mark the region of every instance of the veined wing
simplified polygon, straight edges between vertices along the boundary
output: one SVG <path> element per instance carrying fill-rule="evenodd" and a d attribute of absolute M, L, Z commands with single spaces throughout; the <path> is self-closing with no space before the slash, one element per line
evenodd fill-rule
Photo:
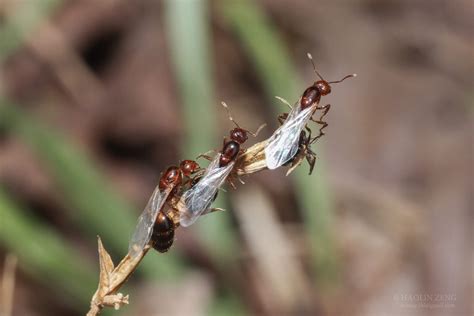
<path fill-rule="evenodd" d="M 144 210 L 140 216 L 134 232 L 130 240 L 129 245 L 129 254 L 132 258 L 137 256 L 144 248 L 149 242 L 151 238 L 153 230 L 154 225 L 158 214 L 160 210 L 163 206 L 173 187 L 170 187 L 162 191 L 160 191 L 157 185 Z"/>
<path fill-rule="evenodd" d="M 232 162 L 223 167 L 219 167 L 219 161 L 221 154 L 218 154 L 207 168 L 200 180 L 191 188 L 183 194 L 180 200 L 185 205 L 185 210 L 180 213 L 180 222 L 181 226 L 185 227 L 189 226 L 195 222 L 199 216 L 203 214 L 210 206 L 213 201 L 214 197 L 218 190 L 224 183 L 226 179 L 232 170 L 235 162 Z"/>
<path fill-rule="evenodd" d="M 265 149 L 265 158 L 268 169 L 275 169 L 283 165 L 296 155 L 299 145 L 299 140 L 300 134 L 305 125 L 308 121 L 313 113 L 314 109 L 313 107 L 309 107 L 301 111 L 295 105 L 285 121 L 274 133 L 269 139 L 268 144 Z"/>

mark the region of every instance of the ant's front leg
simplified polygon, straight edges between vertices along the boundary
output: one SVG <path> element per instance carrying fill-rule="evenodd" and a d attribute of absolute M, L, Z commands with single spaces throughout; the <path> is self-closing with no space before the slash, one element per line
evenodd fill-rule
<path fill-rule="evenodd" d="M 207 154 L 209 154 L 214 152 L 215 154 L 215 150 L 211 150 L 209 151 L 204 153 L 197 156 L 196 159 L 196 160 L 200 158 L 203 158 L 208 160 L 211 161 L 214 159 Z"/>
<path fill-rule="evenodd" d="M 227 180 L 231 187 L 235 190 L 237 189 L 236 185 L 233 183 L 232 179 L 228 178 Z"/>
<path fill-rule="evenodd" d="M 201 216 L 209 214 L 215 212 L 225 211 L 225 209 L 219 208 L 210 208 L 206 210 L 201 214 Z"/>
<path fill-rule="evenodd" d="M 317 105 L 316 109 L 319 110 L 323 110 L 323 115 L 319 118 L 321 119 L 327 114 L 330 109 L 331 105 L 329 104 L 327 104 L 323 106 Z"/>

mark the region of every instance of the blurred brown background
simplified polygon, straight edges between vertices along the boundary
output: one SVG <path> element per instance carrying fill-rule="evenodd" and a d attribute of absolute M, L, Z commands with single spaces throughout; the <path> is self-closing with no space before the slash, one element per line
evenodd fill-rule
<path fill-rule="evenodd" d="M 276 116 L 287 108 L 271 96 L 277 94 L 293 103 L 316 78 L 305 53 L 311 52 L 320 73 L 327 79 L 336 80 L 347 74 L 358 73 L 358 77 L 333 86 L 332 94 L 321 101 L 332 104 L 326 136 L 312 148 L 321 156 L 311 177 L 304 162 L 296 176 L 285 177 L 286 170 L 265 171 L 244 179 L 247 184 L 222 192 L 219 204 L 230 211 L 203 217 L 193 228 L 177 230 L 177 242 L 165 256 L 153 251 L 122 292 L 130 294 L 130 305 L 113 314 L 136 315 L 473 315 L 472 179 L 473 88 L 473 1 L 465 0 L 249 1 L 150 1 L 1 0 L 0 5 L 0 239 L 0 266 L 5 272 L 0 302 L 6 315 L 13 296 L 13 315 L 83 315 L 97 283 L 96 235 L 101 235 L 115 262 L 123 256 L 136 219 L 166 166 L 221 146 L 221 140 L 232 126 L 218 101 L 226 100 L 239 124 L 253 131 L 262 121 L 269 124 L 257 141 L 269 136 L 277 126 Z M 8 269 L 7 255 L 18 257 L 18 269 Z M 7 284 L 13 270 L 17 270 L 12 287 Z"/>

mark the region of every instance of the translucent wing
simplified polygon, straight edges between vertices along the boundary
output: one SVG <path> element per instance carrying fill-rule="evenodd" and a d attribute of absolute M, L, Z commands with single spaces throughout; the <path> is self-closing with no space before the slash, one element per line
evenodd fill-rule
<path fill-rule="evenodd" d="M 299 110 L 299 106 L 295 105 L 285 121 L 274 133 L 268 140 L 268 144 L 265 149 L 265 158 L 268 169 L 275 169 L 283 165 L 296 155 L 299 145 L 298 143 L 301 131 L 310 118 L 314 110 L 314 107 L 309 107 L 303 110 Z"/>
<path fill-rule="evenodd" d="M 164 191 L 160 191 L 158 185 L 154 191 L 147 204 L 144 210 L 140 216 L 137 225 L 129 243 L 129 253 L 131 257 L 136 257 L 143 249 L 149 242 L 152 234 L 155 221 L 160 210 L 163 206 L 167 198 L 172 190 L 172 187 L 168 188 Z"/>
<path fill-rule="evenodd" d="M 219 167 L 220 153 L 216 157 L 207 168 L 200 180 L 190 189 L 184 193 L 180 200 L 185 205 L 185 211 L 181 212 L 180 217 L 180 224 L 184 227 L 189 226 L 195 222 L 199 216 L 203 214 L 210 206 L 213 201 L 214 197 L 218 190 L 224 183 L 226 179 L 232 170 L 235 162 L 230 162 L 227 166 Z"/>

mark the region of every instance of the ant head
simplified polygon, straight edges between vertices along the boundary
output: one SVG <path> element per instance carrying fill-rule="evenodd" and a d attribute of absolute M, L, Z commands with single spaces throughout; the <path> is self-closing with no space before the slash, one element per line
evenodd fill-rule
<path fill-rule="evenodd" d="M 240 144 L 244 143 L 248 138 L 247 134 L 247 130 L 241 128 L 238 124 L 233 118 L 230 112 L 230 110 L 228 106 L 225 102 L 221 102 L 221 103 L 226 109 L 228 113 L 229 120 L 230 120 L 235 124 L 236 128 L 232 129 L 230 132 L 230 138 Z"/>
<path fill-rule="evenodd" d="M 331 93 L 331 88 L 328 82 L 324 80 L 319 80 L 314 83 L 314 85 L 319 91 L 322 96 L 329 95 L 327 94 Z"/>
<path fill-rule="evenodd" d="M 348 78 L 358 76 L 355 74 L 351 74 L 346 76 L 339 80 L 329 82 L 323 79 L 323 78 L 316 69 L 315 64 L 314 64 L 312 55 L 308 53 L 307 55 L 311 62 L 315 73 L 321 79 L 314 83 L 314 87 L 316 87 L 322 96 L 329 95 L 327 94 L 331 93 L 331 88 L 330 84 L 335 83 L 339 83 L 343 81 Z"/>
<path fill-rule="evenodd" d="M 188 177 L 195 172 L 200 169 L 200 168 L 199 164 L 195 161 L 191 160 L 183 160 L 180 164 L 180 169 L 182 172 L 184 176 Z"/>
<path fill-rule="evenodd" d="M 248 139 L 247 132 L 247 131 L 239 127 L 232 129 L 230 133 L 230 138 L 240 144 L 242 144 Z"/>

